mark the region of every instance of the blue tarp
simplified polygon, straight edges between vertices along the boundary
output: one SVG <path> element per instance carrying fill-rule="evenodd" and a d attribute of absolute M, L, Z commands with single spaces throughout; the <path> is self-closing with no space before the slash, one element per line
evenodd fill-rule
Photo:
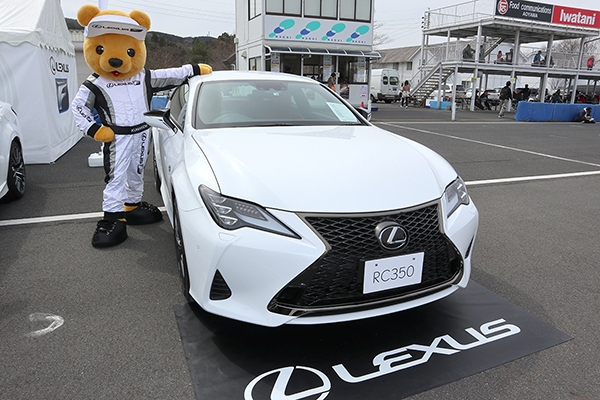
<path fill-rule="evenodd" d="M 596 120 L 600 115 L 600 105 L 582 104 L 543 103 L 535 102 L 529 102 L 521 101 L 518 104 L 515 120 L 519 121 L 540 122 L 552 121 L 561 122 L 571 122 L 582 109 L 588 106 L 592 107 L 592 115 Z"/>
<path fill-rule="evenodd" d="M 450 108 L 452 103 L 450 102 L 448 102 L 442 101 L 440 106 L 441 106 L 440 110 L 446 110 Z M 436 100 L 431 100 L 429 108 L 432 109 L 438 109 L 438 101 Z"/>
<path fill-rule="evenodd" d="M 153 110 L 165 108 L 168 100 L 166 96 L 153 96 L 152 99 L 151 107 Z"/>

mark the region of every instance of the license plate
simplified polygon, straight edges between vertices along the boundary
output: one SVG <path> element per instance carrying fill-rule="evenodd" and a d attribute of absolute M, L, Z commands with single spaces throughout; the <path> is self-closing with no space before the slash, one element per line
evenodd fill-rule
<path fill-rule="evenodd" d="M 365 260 L 363 292 L 365 294 L 396 288 L 420 283 L 422 278 L 424 252 L 366 261 Z"/>

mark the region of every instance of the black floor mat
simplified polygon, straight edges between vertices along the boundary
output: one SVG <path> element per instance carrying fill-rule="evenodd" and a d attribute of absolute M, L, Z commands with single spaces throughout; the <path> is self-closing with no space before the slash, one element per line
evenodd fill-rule
<path fill-rule="evenodd" d="M 311 326 L 288 325 L 277 328 L 265 328 L 222 318 L 205 312 L 197 306 L 179 305 L 174 307 L 186 357 L 197 399 L 206 400 L 235 399 L 255 400 L 292 398 L 297 399 L 361 399 L 398 399 L 428 390 L 570 340 L 569 336 L 472 281 L 467 288 L 437 302 L 419 308 L 382 317 L 353 322 Z"/>

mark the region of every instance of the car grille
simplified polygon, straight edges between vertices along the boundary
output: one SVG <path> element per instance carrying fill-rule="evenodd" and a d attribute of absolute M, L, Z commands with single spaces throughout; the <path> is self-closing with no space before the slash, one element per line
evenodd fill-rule
<path fill-rule="evenodd" d="M 389 213 L 356 216 L 352 215 L 305 215 L 304 219 L 322 238 L 330 248 L 325 255 L 299 275 L 276 295 L 270 303 L 269 310 L 286 315 L 301 315 L 308 312 L 335 313 L 355 311 L 359 308 L 372 308 L 404 301 L 409 297 L 420 296 L 445 287 L 460 276 L 463 264 L 462 259 L 454 247 L 440 229 L 438 202 L 417 208 Z M 413 253 L 424 252 L 422 283 L 363 295 L 364 261 Z M 409 243 L 399 251 L 387 251 L 380 246 L 375 234 L 375 227 L 383 221 L 396 221 L 408 232 Z"/>

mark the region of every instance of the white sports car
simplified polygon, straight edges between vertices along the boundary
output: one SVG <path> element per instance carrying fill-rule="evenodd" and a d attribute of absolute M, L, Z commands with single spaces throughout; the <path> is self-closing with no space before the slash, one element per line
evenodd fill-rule
<path fill-rule="evenodd" d="M 18 121 L 17 114 L 8 103 L 0 101 L 0 198 L 6 198 L 10 200 L 18 199 L 22 197 L 25 191 L 25 165 L 23 157 L 22 148 L 18 131 Z"/>
<path fill-rule="evenodd" d="M 478 212 L 468 195 L 463 181 L 441 156 L 417 143 L 374 126 L 339 96 L 314 80 L 284 73 L 225 71 L 193 78 L 174 92 L 167 109 L 146 113 L 146 122 L 152 125 L 156 182 L 173 225 L 178 263 L 185 297 L 209 312 L 234 319 L 271 327 L 287 324 L 317 324 L 360 319 L 396 312 L 438 300 L 467 285 L 470 274 L 472 249 L 478 225 Z"/>

